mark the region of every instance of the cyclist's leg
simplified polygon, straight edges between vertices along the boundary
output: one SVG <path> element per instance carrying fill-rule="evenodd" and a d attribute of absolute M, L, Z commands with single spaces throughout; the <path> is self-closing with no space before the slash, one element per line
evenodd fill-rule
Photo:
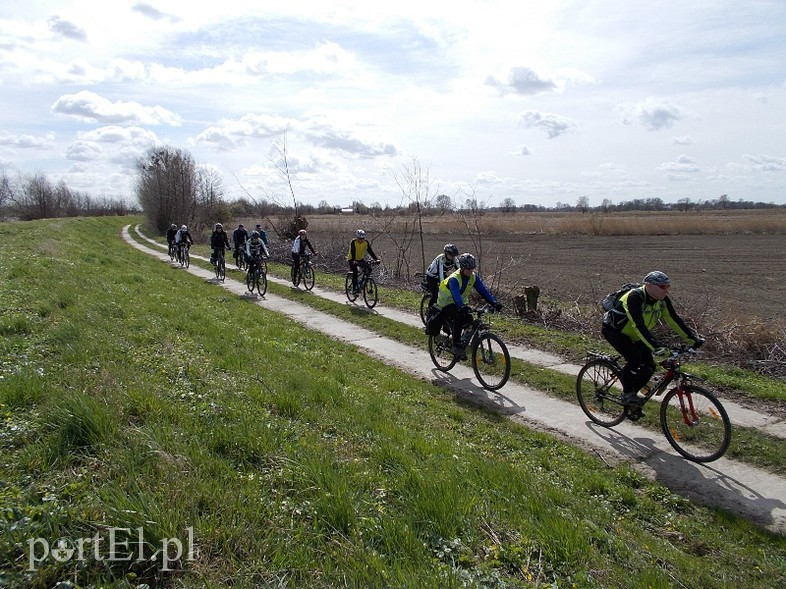
<path fill-rule="evenodd" d="M 429 292 L 430 296 L 429 306 L 433 307 L 436 303 L 438 296 L 439 281 L 437 277 L 427 276 L 426 278 Z"/>
<path fill-rule="evenodd" d="M 349 267 L 352 274 L 352 286 L 354 291 L 357 291 L 358 281 L 358 263 L 351 260 L 347 263 L 349 263 Z"/>
<path fill-rule="evenodd" d="M 623 403 L 637 402 L 636 394 L 649 380 L 655 370 L 654 360 L 648 347 L 642 341 L 634 342 L 628 336 L 609 326 L 603 326 L 602 333 L 604 337 L 624 358 L 626 362 L 623 368 L 621 376 L 623 387 Z"/>
<path fill-rule="evenodd" d="M 297 278 L 297 274 L 299 273 L 300 261 L 300 255 L 294 251 L 291 252 L 292 262 L 292 278 L 293 284 Z"/>

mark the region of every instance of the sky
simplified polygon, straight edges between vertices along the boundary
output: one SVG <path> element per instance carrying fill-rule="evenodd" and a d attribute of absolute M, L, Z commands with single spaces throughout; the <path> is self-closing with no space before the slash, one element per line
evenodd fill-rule
<path fill-rule="evenodd" d="M 584 196 L 592 206 L 655 197 L 667 202 L 727 199 L 786 204 L 786 3 L 782 0 L 662 0 L 646 3 L 609 0 L 300 1 L 225 0 L 221 2 L 105 0 L 5 0 L 0 6 L 0 169 L 16 180 L 42 172 L 52 181 L 92 195 L 133 200 L 137 162 L 152 145 L 182 149 L 220 178 L 227 199 L 249 198 L 291 204 L 292 195 L 275 163 L 284 145 L 294 197 L 302 203 L 348 206 L 355 201 L 394 206 L 407 201 L 403 191 L 411 171 L 419 169 L 430 197 L 445 193 L 461 204 L 469 197 L 493 207 L 510 198 L 516 205 L 574 205 Z"/>

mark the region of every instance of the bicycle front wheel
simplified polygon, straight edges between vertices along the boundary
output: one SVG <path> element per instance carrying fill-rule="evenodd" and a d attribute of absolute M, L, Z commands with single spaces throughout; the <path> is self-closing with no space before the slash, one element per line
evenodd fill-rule
<path fill-rule="evenodd" d="M 190 267 L 190 256 L 189 251 L 190 250 L 186 249 L 183 253 L 184 262 L 183 263 L 186 268 Z"/>
<path fill-rule="evenodd" d="M 430 305 L 431 295 L 427 293 L 423 295 L 420 304 L 420 317 L 424 325 L 427 325 L 428 315 Z"/>
<path fill-rule="evenodd" d="M 313 267 L 309 263 L 305 268 L 302 274 L 303 283 L 306 290 L 311 291 L 315 284 L 315 271 Z"/>
<path fill-rule="evenodd" d="M 702 463 L 717 460 L 727 451 L 731 438 L 731 424 L 725 409 L 713 394 L 698 386 L 686 384 L 674 388 L 666 394 L 661 404 L 660 418 L 663 431 L 668 441 L 676 451 L 689 460 Z"/>
<path fill-rule="evenodd" d="M 622 387 L 619 370 L 609 360 L 599 359 L 588 361 L 578 374 L 576 388 L 579 403 L 583 411 L 593 422 L 605 427 L 612 427 L 622 422 L 625 417 L 624 406 L 622 402 Z"/>
<path fill-rule="evenodd" d="M 221 282 L 225 282 L 226 272 L 226 266 L 225 259 L 223 256 L 219 259 L 218 264 L 219 268 L 218 270 L 219 275 L 218 277 Z"/>
<path fill-rule="evenodd" d="M 501 338 L 492 333 L 483 333 L 477 340 L 472 349 L 472 365 L 476 376 L 484 388 L 494 391 L 499 389 L 506 384 L 510 376 L 511 367 L 509 351 Z"/>
<path fill-rule="evenodd" d="M 347 297 L 350 302 L 354 302 L 357 298 L 358 294 L 354 292 L 353 288 L 352 277 L 352 273 L 347 273 L 345 284 L 345 292 Z"/>
<path fill-rule="evenodd" d="M 268 283 L 267 281 L 266 272 L 261 272 L 257 274 L 255 283 L 256 291 L 260 296 L 264 296 L 266 292 Z"/>
<path fill-rule="evenodd" d="M 452 343 L 452 338 L 441 334 L 434 336 L 430 335 L 428 344 L 429 346 L 429 353 L 432 360 L 437 369 L 446 372 L 453 368 L 458 359 L 451 353 Z"/>
<path fill-rule="evenodd" d="M 377 285 L 375 281 L 372 277 L 368 277 L 365 285 L 363 291 L 363 295 L 365 303 L 368 308 L 374 308 L 378 301 L 378 292 Z"/>
<path fill-rule="evenodd" d="M 246 275 L 246 285 L 249 292 L 253 293 L 256 287 L 256 271 L 252 269 L 249 269 Z"/>

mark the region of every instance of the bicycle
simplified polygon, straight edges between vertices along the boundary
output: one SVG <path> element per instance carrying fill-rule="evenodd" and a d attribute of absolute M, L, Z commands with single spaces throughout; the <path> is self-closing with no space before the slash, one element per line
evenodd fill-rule
<path fill-rule="evenodd" d="M 225 255 L 223 249 L 219 248 L 214 255 L 216 256 L 214 263 L 214 268 L 216 277 L 219 281 L 224 282 L 226 275 L 226 268 Z"/>
<path fill-rule="evenodd" d="M 315 282 L 315 271 L 314 266 L 310 260 L 311 254 L 305 253 L 300 255 L 298 266 L 292 265 L 291 276 L 292 284 L 297 288 L 302 280 L 304 287 L 307 291 L 311 291 L 313 289 Z"/>
<path fill-rule="evenodd" d="M 250 293 L 254 293 L 255 289 L 260 296 L 264 296 L 267 289 L 267 266 L 265 257 L 252 257 L 248 263 L 248 270 L 246 274 L 246 282 L 247 288 Z"/>
<path fill-rule="evenodd" d="M 500 337 L 491 331 L 491 325 L 483 319 L 484 314 L 494 312 L 494 308 L 487 304 L 480 307 L 469 309 L 474 318 L 471 323 L 464 327 L 462 334 L 460 346 L 465 349 L 469 346 L 471 362 L 475 375 L 483 387 L 494 392 L 503 387 L 509 380 L 511 369 L 510 355 L 507 347 Z M 451 370 L 462 357 L 452 353 L 452 336 L 441 333 L 437 335 L 429 335 L 429 353 L 433 363 L 440 370 L 444 372 Z"/>
<path fill-rule="evenodd" d="M 659 363 L 667 371 L 652 388 L 645 387 L 639 400 L 642 405 L 654 397 L 665 393 L 660 406 L 660 424 L 665 437 L 676 451 L 688 460 L 701 463 L 714 461 L 723 456 L 729 446 L 731 438 L 731 424 L 725 409 L 714 394 L 693 382 L 701 379 L 683 371 L 681 365 L 688 357 L 697 354 L 692 348 L 680 347 L 671 350 L 669 356 Z M 622 401 L 621 377 L 622 369 L 618 362 L 620 356 L 611 356 L 596 352 L 589 352 L 586 362 L 578 374 L 576 386 L 578 400 L 584 413 L 596 424 L 606 427 L 612 427 L 619 424 L 627 417 L 634 421 L 641 417 L 641 411 L 626 411 Z M 677 385 L 665 392 L 675 380 Z"/>
<path fill-rule="evenodd" d="M 431 293 L 428 287 L 428 283 L 424 280 L 421 284 L 421 289 L 423 293 L 420 303 L 420 317 L 425 327 L 427 324 L 432 308 L 430 304 L 431 298 Z"/>
<path fill-rule="evenodd" d="M 362 270 L 362 274 L 358 276 L 358 281 L 357 290 L 353 289 L 352 271 L 347 272 L 345 283 L 345 290 L 347 298 L 350 302 L 354 302 L 362 292 L 365 304 L 368 308 L 372 308 L 378 303 L 378 290 L 376 282 L 372 276 L 373 265 L 380 264 L 376 261 L 370 263 L 362 260 L 359 264 Z"/>
<path fill-rule="evenodd" d="M 178 260 L 181 266 L 187 268 L 190 266 L 190 261 L 189 246 L 181 243 L 178 247 Z"/>
<path fill-rule="evenodd" d="M 169 242 L 168 249 L 168 254 L 170 258 L 170 261 L 174 261 L 178 259 L 178 256 L 176 244 L 173 242 Z"/>
<path fill-rule="evenodd" d="M 240 246 L 235 249 L 234 254 L 236 266 L 237 270 L 241 271 L 246 270 L 248 266 L 247 262 L 245 258 L 245 250 L 244 246 Z"/>

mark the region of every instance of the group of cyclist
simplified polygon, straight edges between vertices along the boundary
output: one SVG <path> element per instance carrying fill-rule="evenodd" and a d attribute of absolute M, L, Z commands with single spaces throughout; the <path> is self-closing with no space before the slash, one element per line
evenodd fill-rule
<path fill-rule="evenodd" d="M 615 301 L 613 309 L 604 313 L 601 332 L 610 345 L 625 358 L 622 375 L 623 402 L 632 412 L 641 408 L 637 393 L 649 380 L 656 368 L 654 356 L 665 354 L 668 350 L 651 332 L 662 318 L 687 345 L 697 349 L 705 341 L 679 317 L 668 295 L 671 282 L 668 276 L 660 271 L 652 271 L 645 276 L 640 286 L 632 287 Z M 453 243 L 447 243 L 440 254 L 433 259 L 425 274 L 424 286 L 430 295 L 426 334 L 437 335 L 444 328 L 452 337 L 452 353 L 460 357 L 466 356 L 460 339 L 464 328 L 472 322 L 469 295 L 473 289 L 495 310 L 500 311 L 502 307 L 476 272 L 476 258 L 470 253 L 459 254 L 459 248 Z M 221 223 L 216 223 L 210 241 L 212 252 L 211 263 L 231 248 L 236 261 L 241 255 L 251 265 L 269 256 L 269 244 L 266 233 L 259 223 L 249 235 L 243 224 L 239 224 L 232 236 L 233 248 Z M 382 262 L 371 246 L 363 229 L 358 229 L 349 245 L 347 260 L 352 277 L 353 293 L 358 293 L 358 273 L 369 267 L 368 257 L 375 263 Z M 291 249 L 293 272 L 298 272 L 301 257 L 309 249 L 314 256 L 318 253 L 309 239 L 305 229 L 300 229 Z M 186 225 L 172 224 L 167 232 L 167 243 L 180 252 L 194 243 Z"/>

